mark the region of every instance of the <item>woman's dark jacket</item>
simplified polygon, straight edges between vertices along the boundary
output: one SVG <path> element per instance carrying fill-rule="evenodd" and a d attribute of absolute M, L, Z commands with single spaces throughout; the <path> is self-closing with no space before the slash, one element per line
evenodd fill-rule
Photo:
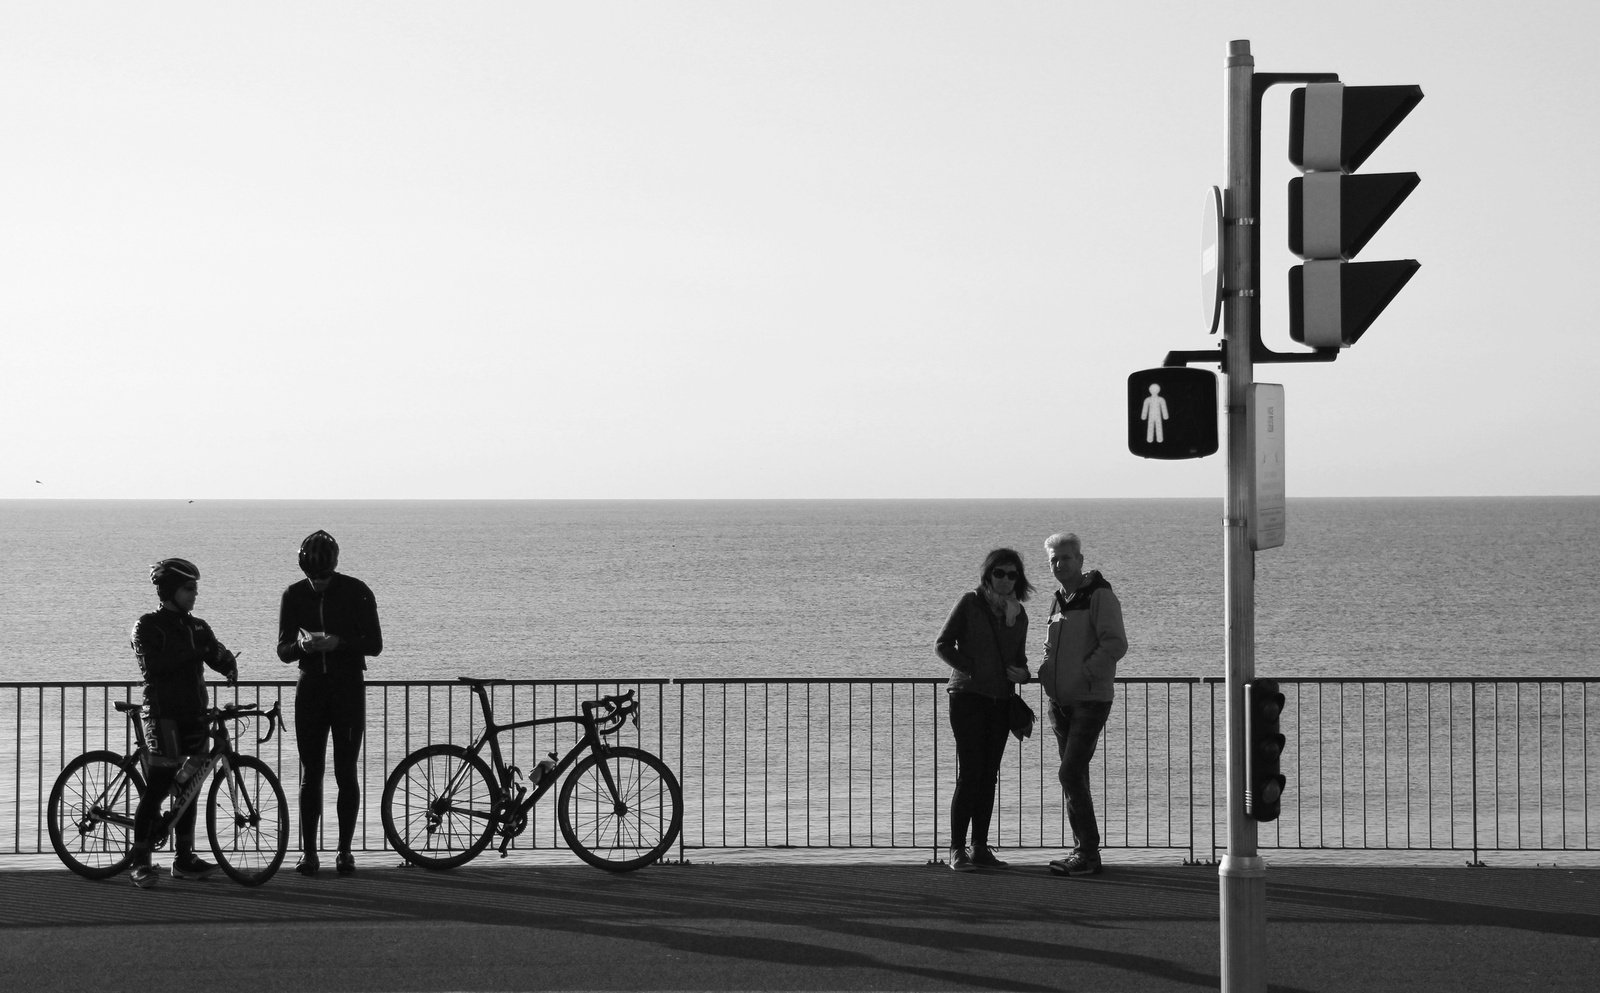
<path fill-rule="evenodd" d="M 281 602 L 277 654 L 284 663 L 297 662 L 300 670 L 310 672 L 358 672 L 366 669 L 366 656 L 378 656 L 384 648 L 374 595 L 366 584 L 353 577 L 336 572 L 322 592 L 314 591 L 308 579 L 294 583 L 284 591 Z M 340 645 L 332 651 L 302 651 L 297 642 L 301 629 L 339 636 Z"/>
<path fill-rule="evenodd" d="M 997 615 L 990 607 L 981 588 L 964 594 L 954 607 L 936 641 L 936 653 L 954 670 L 947 688 L 949 692 L 974 693 L 997 699 L 1012 696 L 1014 684 L 1008 679 L 1005 671 L 1007 666 L 1026 666 L 1025 650 L 1028 625 L 1027 612 L 1021 609 L 1012 626 L 1007 626 L 1003 613 Z"/>

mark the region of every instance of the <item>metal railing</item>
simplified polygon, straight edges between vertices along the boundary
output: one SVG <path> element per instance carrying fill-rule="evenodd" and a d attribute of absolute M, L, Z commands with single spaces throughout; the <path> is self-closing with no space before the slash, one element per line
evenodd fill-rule
<path fill-rule="evenodd" d="M 1285 695 L 1283 769 L 1289 780 L 1280 820 L 1260 827 L 1261 849 L 1449 851 L 1480 853 L 1497 850 L 1600 851 L 1600 764 L 1592 759 L 1587 729 L 1600 715 L 1600 679 L 1280 679 Z M 580 701 L 633 688 L 641 693 L 641 721 L 619 739 L 662 755 L 683 782 L 686 808 L 680 851 L 727 848 L 904 848 L 938 853 L 948 834 L 947 811 L 956 768 L 943 679 L 807 678 L 516 682 L 493 689 L 497 721 L 575 712 Z M 1123 679 L 1091 770 L 1103 846 L 1178 851 L 1189 861 L 1212 861 L 1225 841 L 1223 687 L 1219 679 Z M 130 749 L 127 723 L 110 701 L 138 698 L 138 683 L 0 683 L 0 853 L 49 853 L 43 811 L 56 774 L 74 755 L 91 748 Z M 470 744 L 481 723 L 476 702 L 460 682 L 368 682 L 367 736 L 360 772 L 364 798 L 356 842 L 368 851 L 386 848 L 378 805 L 386 773 L 408 752 L 436 740 Z M 1057 754 L 1040 688 L 1023 688 L 1041 718 L 1032 739 L 1010 742 L 1001 774 L 992 840 L 1008 848 L 1064 849 L 1073 845 L 1056 776 Z M 299 788 L 292 683 L 261 682 L 211 688 L 219 702 L 282 699 L 290 731 L 264 748 L 292 797 Z M 506 735 L 507 761 L 528 769 L 546 752 L 570 745 L 571 725 Z M 561 848 L 552 812 L 540 804 L 515 848 Z M 330 832 L 335 791 L 328 775 L 322 833 Z M 241 751 L 255 750 L 254 738 L 242 734 Z"/>

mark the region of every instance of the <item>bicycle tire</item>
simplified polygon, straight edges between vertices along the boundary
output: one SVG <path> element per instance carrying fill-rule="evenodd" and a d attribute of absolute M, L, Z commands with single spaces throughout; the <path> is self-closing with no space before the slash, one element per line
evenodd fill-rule
<path fill-rule="evenodd" d="M 287 851 L 290 834 L 289 808 L 281 784 L 272 769 L 260 759 L 250 755 L 232 755 L 229 760 L 232 768 L 223 767 L 212 780 L 207 802 L 207 825 L 212 851 L 219 865 L 230 878 L 245 886 L 258 886 L 268 881 L 280 868 Z"/>
<path fill-rule="evenodd" d="M 385 784 L 380 808 L 384 831 L 391 846 L 414 866 L 437 870 L 458 867 L 476 857 L 488 846 L 497 823 L 501 792 L 482 757 L 453 744 L 433 744 L 413 752 L 397 766 Z M 467 770 L 448 795 L 442 792 L 456 777 L 463 765 Z"/>
<path fill-rule="evenodd" d="M 133 817 L 146 787 L 135 760 L 108 750 L 94 750 L 79 755 L 65 767 L 52 788 L 47 805 L 47 828 L 52 847 L 70 871 L 89 879 L 107 879 L 125 870 L 132 859 Z"/>
<path fill-rule="evenodd" d="M 672 771 L 657 756 L 633 747 L 609 747 L 603 760 L 609 763 L 619 796 L 614 802 L 600 770 L 602 756 L 592 753 L 579 762 L 563 784 L 558 803 L 558 824 L 568 845 L 584 862 L 610 872 L 634 871 L 658 860 L 675 842 L 681 829 L 683 810 L 681 787 Z"/>

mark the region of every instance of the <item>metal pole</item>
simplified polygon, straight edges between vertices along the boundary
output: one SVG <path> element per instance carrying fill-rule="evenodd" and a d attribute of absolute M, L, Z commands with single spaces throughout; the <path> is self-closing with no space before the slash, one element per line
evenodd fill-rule
<path fill-rule="evenodd" d="M 1224 195 L 1224 220 L 1228 247 L 1225 278 L 1226 436 L 1227 483 L 1224 512 L 1226 661 L 1227 850 L 1219 868 L 1221 988 L 1225 993 L 1265 993 L 1265 865 L 1257 853 L 1256 823 L 1245 816 L 1244 683 L 1254 676 L 1254 554 L 1249 542 L 1250 480 L 1254 467 L 1247 434 L 1249 396 L 1253 377 L 1251 344 L 1258 321 L 1259 194 L 1255 187 L 1254 61 L 1248 40 L 1230 41 L 1226 72 L 1226 161 L 1228 185 Z"/>

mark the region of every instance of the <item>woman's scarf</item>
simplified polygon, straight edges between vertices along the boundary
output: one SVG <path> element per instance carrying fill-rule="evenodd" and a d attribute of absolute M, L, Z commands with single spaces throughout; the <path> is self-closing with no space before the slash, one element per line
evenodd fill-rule
<path fill-rule="evenodd" d="M 1014 626 L 1017 616 L 1022 612 L 1022 606 L 1015 596 L 1000 596 L 987 584 L 982 587 L 983 594 L 991 608 L 998 613 L 1003 611 L 1007 627 Z"/>

